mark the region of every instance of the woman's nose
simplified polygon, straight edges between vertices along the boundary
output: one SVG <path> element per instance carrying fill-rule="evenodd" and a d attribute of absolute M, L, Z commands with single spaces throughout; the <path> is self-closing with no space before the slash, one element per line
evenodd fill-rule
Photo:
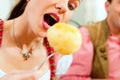
<path fill-rule="evenodd" d="M 55 7 L 56 7 L 57 10 L 58 8 L 58 13 L 61 14 L 65 13 L 67 10 L 67 5 L 66 7 L 65 3 L 57 3 Z"/>

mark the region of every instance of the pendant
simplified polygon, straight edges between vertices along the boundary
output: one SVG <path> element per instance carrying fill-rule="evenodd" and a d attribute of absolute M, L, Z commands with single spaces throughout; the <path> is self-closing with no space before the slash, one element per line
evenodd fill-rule
<path fill-rule="evenodd" d="M 29 53 L 27 49 L 23 49 L 21 52 L 23 56 L 24 60 L 28 60 L 28 57 L 29 59 L 31 54 L 30 51 Z"/>

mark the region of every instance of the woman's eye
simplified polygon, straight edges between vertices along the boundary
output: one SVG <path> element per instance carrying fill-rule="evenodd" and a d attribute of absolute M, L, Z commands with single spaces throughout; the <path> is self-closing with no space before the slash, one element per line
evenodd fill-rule
<path fill-rule="evenodd" d="M 74 3 L 68 3 L 68 9 L 70 10 L 74 10 L 76 8 Z"/>

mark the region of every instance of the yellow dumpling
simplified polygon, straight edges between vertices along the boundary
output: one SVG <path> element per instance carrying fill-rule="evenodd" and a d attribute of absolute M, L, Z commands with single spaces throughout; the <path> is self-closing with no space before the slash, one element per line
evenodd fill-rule
<path fill-rule="evenodd" d="M 59 54 L 66 55 L 71 54 L 78 50 L 80 47 L 82 42 L 82 38 L 79 30 L 77 30 L 79 29 L 69 24 L 61 22 L 62 23 L 57 23 L 48 29 L 47 34 L 47 36 L 50 46 L 54 48 L 56 52 L 61 53 Z"/>

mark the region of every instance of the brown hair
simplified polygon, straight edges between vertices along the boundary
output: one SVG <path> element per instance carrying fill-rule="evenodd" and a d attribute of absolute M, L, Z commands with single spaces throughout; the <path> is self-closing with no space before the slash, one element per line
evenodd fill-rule
<path fill-rule="evenodd" d="M 106 0 L 111 3 L 113 1 L 111 0 Z"/>
<path fill-rule="evenodd" d="M 16 4 L 14 8 L 12 10 L 9 17 L 8 16 L 8 20 L 13 19 L 19 16 L 23 13 L 26 6 L 27 2 L 26 0 L 21 0 L 17 3 L 19 4 Z"/>

